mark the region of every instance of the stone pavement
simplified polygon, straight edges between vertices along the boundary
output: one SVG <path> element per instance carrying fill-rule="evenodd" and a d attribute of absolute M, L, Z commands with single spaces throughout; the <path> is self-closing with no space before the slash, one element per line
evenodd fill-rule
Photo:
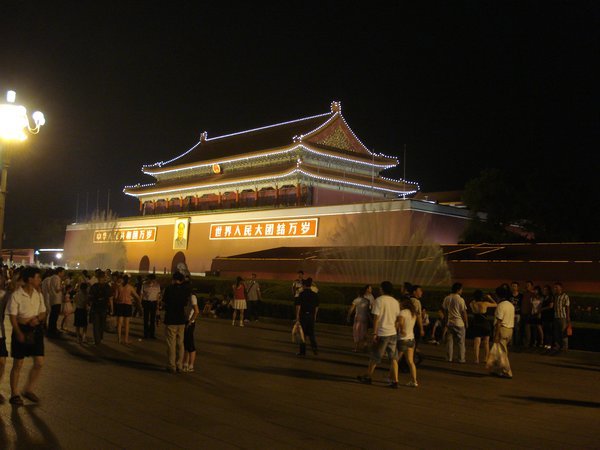
<path fill-rule="evenodd" d="M 215 449 L 242 448 L 271 449 L 306 448 L 310 449 L 481 448 L 600 448 L 600 354 L 579 352 L 553 357 L 523 353 L 510 355 L 515 378 L 510 381 L 487 376 L 483 366 L 451 364 L 443 361 L 443 349 L 429 345 L 421 346 L 427 358 L 419 368 L 420 387 L 389 390 L 381 381 L 371 386 L 359 385 L 354 378 L 366 369 L 367 356 L 351 353 L 351 327 L 316 324 L 321 354 L 298 359 L 290 339 L 290 323 L 281 321 L 258 322 L 244 328 L 233 328 L 228 320 L 202 319 L 195 330 L 199 352 L 195 373 L 172 375 L 164 371 L 165 347 L 163 340 L 138 342 L 140 324 L 137 318 L 134 324 L 135 343 L 130 347 L 119 346 L 113 333 L 106 336 L 106 344 L 99 348 L 79 346 L 73 338 L 46 342 L 46 365 L 37 391 L 42 404 L 14 407 L 6 402 L 0 406 L 0 449 L 107 449 L 165 449 L 176 448 Z M 8 373 L 13 362 L 9 359 L 0 392 L 8 398 Z M 375 374 L 380 381 L 387 375 L 384 368 Z M 408 374 L 401 374 L 401 383 L 408 380 Z"/>

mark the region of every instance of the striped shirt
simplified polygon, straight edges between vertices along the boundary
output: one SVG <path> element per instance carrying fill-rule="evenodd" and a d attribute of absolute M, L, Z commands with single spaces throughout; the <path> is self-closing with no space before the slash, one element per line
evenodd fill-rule
<path fill-rule="evenodd" d="M 567 294 L 563 292 L 555 297 L 554 303 L 555 319 L 567 319 L 567 310 L 570 305 L 570 300 Z"/>

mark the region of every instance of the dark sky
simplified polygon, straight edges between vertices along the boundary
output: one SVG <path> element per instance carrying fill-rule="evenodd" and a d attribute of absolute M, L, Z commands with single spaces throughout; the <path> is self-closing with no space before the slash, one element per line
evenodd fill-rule
<path fill-rule="evenodd" d="M 17 99 L 31 110 L 42 109 L 48 124 L 24 146 L 14 149 L 9 178 L 7 229 L 9 242 L 30 221 L 75 220 L 76 193 L 81 194 L 80 213 L 85 209 L 85 193 L 89 191 L 89 211 L 96 207 L 96 192 L 100 189 L 100 208 L 105 207 L 107 190 L 111 192 L 111 206 L 122 216 L 136 213 L 136 202 L 122 194 L 123 185 L 149 181 L 140 171 L 141 165 L 173 157 L 195 144 L 205 129 L 213 136 L 326 112 L 332 100 L 341 100 L 345 118 L 369 149 L 400 156 L 405 142 L 408 150 L 407 179 L 419 181 L 424 191 L 459 189 L 483 169 L 492 167 L 510 170 L 523 165 L 547 164 L 549 177 L 560 183 L 560 172 L 596 164 L 598 148 L 598 47 L 599 9 L 595 1 L 491 2 L 485 1 L 418 3 L 418 9 L 400 2 L 286 2 L 269 7 L 252 2 L 162 2 L 164 7 L 149 6 L 148 2 L 40 2 L 4 0 L 0 9 L 0 92 L 16 89 Z"/>

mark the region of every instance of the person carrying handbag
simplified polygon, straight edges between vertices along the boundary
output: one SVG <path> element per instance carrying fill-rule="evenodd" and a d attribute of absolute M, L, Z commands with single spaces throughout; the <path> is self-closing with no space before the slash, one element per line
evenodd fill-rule
<path fill-rule="evenodd" d="M 494 343 L 491 349 L 486 364 L 486 368 L 494 375 L 504 378 L 511 379 L 513 376 L 508 357 L 508 345 L 512 338 L 515 324 L 515 307 L 509 300 L 510 293 L 504 288 L 500 287 L 495 291 L 498 298 L 498 305 L 495 313 L 494 336 Z"/>

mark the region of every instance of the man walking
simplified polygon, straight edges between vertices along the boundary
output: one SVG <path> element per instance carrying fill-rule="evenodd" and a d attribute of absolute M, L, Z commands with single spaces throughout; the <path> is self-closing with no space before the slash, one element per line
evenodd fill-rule
<path fill-rule="evenodd" d="M 112 290 L 106 281 L 106 277 L 103 271 L 96 271 L 97 282 L 89 288 L 90 314 L 90 322 L 92 323 L 94 340 L 95 345 L 101 345 L 106 324 L 107 313 L 113 310 L 113 305 Z"/>
<path fill-rule="evenodd" d="M 160 285 L 156 279 L 156 274 L 150 274 L 145 282 L 142 286 L 142 302 L 144 326 L 144 338 L 155 339 L 155 334 L 156 314 L 158 301 L 160 297 L 161 289 Z"/>
<path fill-rule="evenodd" d="M 247 315 L 249 320 L 253 320 L 257 321 L 259 318 L 260 301 L 262 300 L 261 295 L 260 286 L 256 279 L 256 274 L 252 273 L 251 280 L 247 284 L 247 302 L 248 310 Z"/>
<path fill-rule="evenodd" d="M 173 273 L 173 283 L 165 288 L 162 301 L 164 306 L 165 314 L 165 320 L 164 318 L 167 349 L 168 364 L 167 369 L 170 373 L 181 372 L 184 353 L 184 336 L 186 320 L 185 309 L 187 304 L 190 300 L 191 291 L 188 283 L 184 283 L 185 279 L 184 275 L 180 272 Z"/>
<path fill-rule="evenodd" d="M 374 308 L 372 312 L 374 316 L 374 344 L 368 367 L 367 374 L 356 377 L 359 382 L 365 384 L 371 384 L 373 374 L 377 365 L 381 363 L 383 355 L 386 353 L 390 362 L 392 379 L 388 387 L 398 389 L 398 372 L 397 331 L 399 326 L 400 310 L 399 302 L 393 296 L 393 287 L 392 283 L 388 281 L 381 282 L 381 289 L 383 294 L 376 299 Z"/>
<path fill-rule="evenodd" d="M 41 283 L 40 269 L 33 267 L 27 267 L 20 272 L 23 286 L 18 288 L 11 296 L 7 306 L 6 311 L 10 318 L 12 328 L 11 355 L 14 360 L 10 376 L 11 394 L 10 403 L 19 406 L 24 404 L 21 397 L 21 392 L 18 386 L 21 371 L 25 357 L 33 357 L 34 361 L 27 382 L 23 391 L 22 396 L 35 403 L 39 402 L 39 397 L 33 392 L 42 370 L 44 359 L 44 342 L 43 325 L 46 315 L 46 310 L 43 297 L 39 291 Z"/>
<path fill-rule="evenodd" d="M 563 291 L 563 287 L 560 282 L 556 282 L 553 287 L 554 299 L 554 350 L 557 352 L 568 350 L 568 338 L 567 329 L 570 324 L 570 300 L 568 295 Z"/>
<path fill-rule="evenodd" d="M 296 318 L 296 322 L 299 322 L 302 327 L 305 339 L 310 339 L 312 350 L 316 356 L 318 353 L 318 348 L 315 333 L 315 326 L 319 305 L 319 298 L 317 293 L 310 289 L 311 287 L 312 280 L 308 279 L 302 281 L 304 288 L 300 293 L 295 301 Z M 306 342 L 301 342 L 297 356 L 306 356 Z"/>
<path fill-rule="evenodd" d="M 454 283 L 451 289 L 451 294 L 445 298 L 442 305 L 442 309 L 447 327 L 448 331 L 446 336 L 447 352 L 447 361 L 453 362 L 453 352 L 455 342 L 459 348 L 459 363 L 466 363 L 465 354 L 466 350 L 465 347 L 466 329 L 468 325 L 466 304 L 464 300 L 461 296 L 463 289 L 462 283 Z"/>
<path fill-rule="evenodd" d="M 50 278 L 49 283 L 48 290 L 50 309 L 48 328 L 47 335 L 52 338 L 56 338 L 60 335 L 57 328 L 57 322 L 61 311 L 63 300 L 63 288 L 62 284 L 65 277 L 65 269 L 61 267 L 58 267 Z"/>

